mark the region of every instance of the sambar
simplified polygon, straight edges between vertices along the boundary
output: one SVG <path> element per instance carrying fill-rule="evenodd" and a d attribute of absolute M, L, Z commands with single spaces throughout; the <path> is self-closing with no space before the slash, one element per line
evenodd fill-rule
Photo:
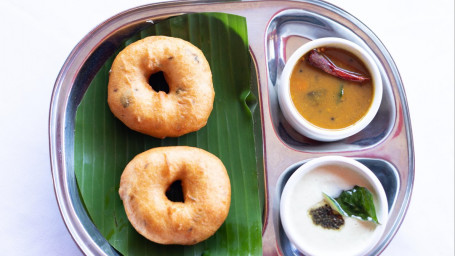
<path fill-rule="evenodd" d="M 341 129 L 352 125 L 362 118 L 367 112 L 371 105 L 374 94 L 374 88 L 371 79 L 361 83 L 345 80 L 327 73 L 309 64 L 307 60 L 307 55 L 304 55 L 295 66 L 290 77 L 290 90 L 291 98 L 298 112 L 309 122 L 319 127 L 329 129 Z M 323 49 L 323 53 L 337 66 L 355 73 L 364 74 L 371 77 L 368 70 L 359 58 L 347 51 L 339 48 L 328 47 Z"/>

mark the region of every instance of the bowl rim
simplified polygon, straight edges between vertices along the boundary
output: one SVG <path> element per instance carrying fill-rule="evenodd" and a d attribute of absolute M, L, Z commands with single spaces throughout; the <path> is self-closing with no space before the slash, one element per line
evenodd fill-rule
<path fill-rule="evenodd" d="M 356 255 L 366 255 L 381 239 L 388 221 L 388 201 L 383 187 L 376 175 L 367 167 L 355 159 L 341 156 L 324 156 L 312 159 L 298 168 L 290 177 L 286 183 L 282 192 L 279 206 L 280 214 L 280 218 L 284 231 L 291 242 L 298 250 L 306 255 L 319 255 L 314 251 L 307 248 L 296 238 L 296 226 L 292 224 L 287 216 L 289 215 L 290 195 L 294 190 L 301 179 L 308 173 L 321 166 L 330 165 L 340 165 L 348 168 L 360 175 L 371 185 L 374 190 L 373 194 L 377 195 L 377 201 L 379 205 L 376 206 L 376 211 L 378 219 L 380 223 L 373 232 L 373 236 L 369 243 L 360 248 Z"/>
<path fill-rule="evenodd" d="M 286 120 L 300 133 L 312 139 L 320 141 L 333 141 L 340 140 L 353 135 L 359 132 L 367 126 L 373 119 L 378 111 L 382 101 L 383 89 L 382 79 L 377 65 L 371 56 L 360 46 L 348 40 L 335 37 L 322 37 L 304 44 L 295 51 L 287 61 L 284 68 L 278 83 L 278 98 L 280 107 Z M 361 60 L 370 72 L 372 78 L 374 89 L 373 99 L 366 114 L 352 125 L 338 129 L 329 129 L 316 126 L 304 118 L 297 110 L 291 98 L 290 91 L 290 78 L 297 62 L 307 53 L 311 50 L 322 46 L 340 48 L 346 50 L 353 54 Z"/>

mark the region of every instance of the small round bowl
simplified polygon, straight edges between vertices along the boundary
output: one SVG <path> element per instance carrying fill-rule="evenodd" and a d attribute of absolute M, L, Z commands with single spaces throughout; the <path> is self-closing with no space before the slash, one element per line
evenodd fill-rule
<path fill-rule="evenodd" d="M 278 99 L 283 114 L 286 119 L 292 126 L 296 130 L 303 135 L 315 140 L 322 141 L 333 141 L 340 140 L 353 135 L 365 128 L 373 119 L 377 112 L 381 103 L 383 90 L 382 85 L 382 81 L 379 70 L 371 56 L 358 45 L 347 40 L 339 38 L 328 37 L 314 40 L 303 45 L 294 52 L 286 63 L 278 85 Z M 372 82 L 374 89 L 374 94 L 372 102 L 365 116 L 364 116 L 355 123 L 347 127 L 339 129 L 329 129 L 318 127 L 302 117 L 296 108 L 291 98 L 290 91 L 290 78 L 295 66 L 302 57 L 311 50 L 320 47 L 331 47 L 343 49 L 357 56 L 365 65 L 372 77 Z"/>
<path fill-rule="evenodd" d="M 334 252 L 326 248 L 331 243 L 336 243 L 335 239 L 341 237 L 335 232 L 346 232 L 341 234 L 343 238 L 348 241 L 341 246 L 334 249 L 337 255 L 353 256 L 358 255 L 368 255 L 369 251 L 379 242 L 384 232 L 388 217 L 388 201 L 383 187 L 374 173 L 364 165 L 354 159 L 338 156 L 324 156 L 309 161 L 297 169 L 291 176 L 285 185 L 280 202 L 280 218 L 286 235 L 294 246 L 305 255 L 334 255 Z M 373 195 L 378 220 L 380 224 L 376 224 L 347 217 L 343 217 L 345 221 L 345 226 L 348 230 L 329 230 L 313 225 L 308 210 L 314 207 L 313 203 L 323 199 L 322 192 L 330 194 L 339 191 L 350 189 L 356 185 L 367 187 Z M 369 236 L 358 237 L 358 242 L 351 236 L 352 228 L 357 227 L 362 224 L 367 229 L 373 230 Z M 342 188 L 332 186 L 326 183 L 336 183 L 341 179 L 350 181 L 341 185 Z M 336 171 L 325 171 L 336 166 L 343 169 Z M 318 175 L 322 172 L 329 173 L 330 176 Z M 360 181 L 365 184 L 355 184 Z M 334 198 L 339 194 L 332 194 Z M 314 183 L 321 180 L 323 183 Z M 352 245 L 346 244 L 353 241 Z M 307 205 L 313 205 L 307 209 Z M 318 240 L 317 236 L 322 238 Z M 351 180 L 354 184 L 350 184 Z"/>

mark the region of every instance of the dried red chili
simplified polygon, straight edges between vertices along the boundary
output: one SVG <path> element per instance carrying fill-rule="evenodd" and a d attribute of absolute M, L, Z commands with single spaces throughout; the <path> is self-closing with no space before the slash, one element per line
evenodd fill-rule
<path fill-rule="evenodd" d="M 317 50 L 318 49 L 313 49 L 308 55 L 308 62 L 313 66 L 322 70 L 327 73 L 342 79 L 361 83 L 362 82 L 370 80 L 370 78 L 360 74 L 350 71 L 344 69 L 339 67 L 332 62 L 329 58 L 322 53 Z"/>

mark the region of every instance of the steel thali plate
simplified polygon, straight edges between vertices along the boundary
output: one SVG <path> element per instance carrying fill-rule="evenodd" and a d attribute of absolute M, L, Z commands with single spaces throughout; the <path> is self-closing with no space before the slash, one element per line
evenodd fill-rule
<path fill-rule="evenodd" d="M 385 188 L 389 203 L 389 219 L 382 240 L 370 251 L 369 255 L 378 255 L 384 250 L 397 231 L 405 215 L 411 195 L 414 177 L 414 155 L 411 126 L 404 88 L 396 66 L 383 44 L 364 24 L 342 9 L 321 1 L 240 1 L 232 2 L 210 1 L 184 1 L 145 5 L 125 11 L 105 21 L 83 38 L 70 54 L 56 80 L 52 97 L 49 121 L 49 131 L 52 171 L 56 196 L 64 221 L 73 238 L 86 255 L 114 255 L 118 254 L 100 234 L 88 216 L 80 200 L 75 179 L 73 164 L 74 132 L 74 119 L 77 107 L 93 76 L 106 59 L 123 40 L 151 21 L 157 21 L 184 13 L 203 12 L 226 12 L 246 17 L 249 34 L 250 51 L 254 63 L 259 93 L 263 139 L 265 202 L 263 221 L 263 255 L 300 255 L 284 234 L 279 217 L 279 200 L 285 182 L 296 169 L 310 159 L 325 155 L 338 155 L 356 158 L 373 170 Z M 357 43 L 372 55 L 379 67 L 384 85 L 383 100 L 375 120 L 361 132 L 338 142 L 324 143 L 309 140 L 292 129 L 280 112 L 276 92 L 276 85 L 287 58 L 298 46 L 314 39 L 329 36 L 341 37 Z"/>

